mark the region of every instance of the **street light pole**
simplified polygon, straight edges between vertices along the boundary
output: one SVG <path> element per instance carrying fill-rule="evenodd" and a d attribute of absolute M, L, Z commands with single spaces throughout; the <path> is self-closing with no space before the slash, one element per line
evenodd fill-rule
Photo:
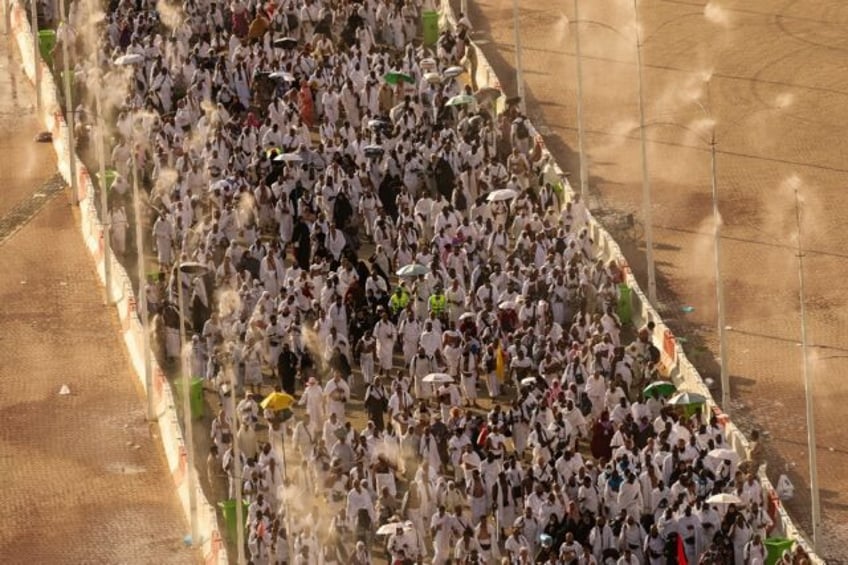
<path fill-rule="evenodd" d="M 714 224 L 714 262 L 717 308 L 717 327 L 719 342 L 720 381 L 722 390 L 721 407 L 726 414 L 731 414 L 730 399 L 729 355 L 727 343 L 726 316 L 726 309 L 721 271 L 722 251 L 721 235 L 723 224 L 719 209 L 717 179 L 717 145 L 716 126 L 712 114 L 712 106 L 710 94 L 710 83 L 708 78 L 705 83 L 707 101 L 707 109 L 700 102 L 695 102 L 705 116 L 711 123 L 710 151 L 711 159 L 711 187 L 712 209 Z"/>
<path fill-rule="evenodd" d="M 72 204 L 77 206 L 79 202 L 76 156 L 75 119 L 72 94 L 69 54 L 68 44 L 71 32 L 65 9 L 65 0 L 60 0 L 59 8 L 61 17 L 61 27 L 62 33 L 61 37 L 63 61 L 63 79 L 65 102 L 66 125 L 68 133 L 69 161 L 70 182 L 72 193 Z"/>
<path fill-rule="evenodd" d="M 139 197 L 137 160 L 135 144 L 134 141 L 131 153 L 131 163 L 133 179 L 133 198 L 135 222 L 135 230 L 137 265 L 139 317 L 141 322 L 143 335 L 144 379 L 147 396 L 147 419 L 152 422 L 155 418 L 154 401 L 152 387 L 152 361 L 150 351 L 150 343 L 148 309 L 145 285 L 146 277 L 144 263 L 144 251 L 140 196 Z M 135 139 L 135 129 L 132 135 Z"/>
<path fill-rule="evenodd" d="M 104 279 L 107 305 L 112 304 L 111 281 L 111 240 L 107 190 L 105 146 L 106 142 L 103 111 L 101 98 L 102 98 L 103 79 L 102 74 L 99 78 L 95 99 L 98 122 L 99 143 L 98 150 L 101 215 L 104 262 Z"/>
<path fill-rule="evenodd" d="M 575 22 L 574 30 L 576 65 L 577 107 L 578 148 L 579 156 L 579 170 L 580 192 L 587 206 L 591 207 L 588 191 L 588 170 L 587 157 L 585 149 L 585 133 L 584 124 L 582 56 L 580 36 L 579 0 L 573 0 L 574 24 Z"/>
<path fill-rule="evenodd" d="M 232 448 L 233 467 L 236 526 L 237 564 L 242 565 L 246 563 L 245 551 L 244 512 L 242 501 L 243 497 L 243 483 L 241 459 L 241 451 L 238 439 L 238 434 L 240 427 L 240 419 L 236 411 L 235 390 L 235 370 L 231 356 L 230 360 L 230 396 L 233 432 Z"/>
<path fill-rule="evenodd" d="M 40 44 L 39 39 L 38 10 L 37 11 L 38 0 L 30 0 L 31 11 L 33 50 L 34 77 L 36 97 L 36 108 L 40 115 L 43 105 L 42 101 L 41 84 Z"/>
<path fill-rule="evenodd" d="M 191 541 L 195 547 L 198 543 L 198 533 L 196 487 L 194 477 L 195 469 L 194 458 L 193 426 L 190 399 L 190 370 L 188 364 L 185 335 L 184 302 L 182 276 L 184 264 L 178 261 L 176 272 L 178 292 L 179 324 L 179 335 L 182 385 L 181 389 L 183 398 L 183 418 L 187 467 L 187 483 L 190 515 Z"/>
<path fill-rule="evenodd" d="M 796 222 L 800 312 L 801 320 L 801 340 L 803 360 L 803 375 L 805 391 L 805 402 L 809 459 L 811 499 L 812 545 L 815 552 L 818 548 L 818 533 L 821 520 L 819 488 L 818 484 L 814 405 L 812 376 L 809 366 L 805 296 L 805 285 L 801 223 L 801 206 L 799 189 L 796 185 L 794 192 L 795 218 Z"/>
<path fill-rule="evenodd" d="M 518 0 L 513 0 L 513 20 L 514 34 L 515 54 L 516 76 L 516 86 L 517 94 L 520 98 L 519 104 L 522 114 L 526 113 L 525 95 L 523 75 L 522 56 L 521 37 L 519 21 L 519 7 Z"/>
<path fill-rule="evenodd" d="M 5 28 L 5 35 L 12 35 L 11 24 L 11 12 L 12 8 L 10 0 L 2 0 L 3 10 L 4 14 Z"/>
<path fill-rule="evenodd" d="M 639 30 L 639 21 L 638 0 L 633 0 L 636 35 L 639 110 L 640 120 L 641 162 L 643 181 L 643 219 L 645 235 L 647 269 L 648 281 L 648 299 L 656 307 L 657 302 L 656 289 L 656 275 L 653 251 L 653 232 L 651 191 L 647 155 L 647 144 L 645 126 L 645 120 L 641 42 Z"/>
<path fill-rule="evenodd" d="M 726 414 L 730 414 L 730 382 L 728 366 L 728 351 L 726 335 L 726 318 L 725 301 L 721 273 L 722 247 L 721 241 L 722 219 L 719 211 L 716 162 L 716 148 L 717 144 L 714 129 L 710 140 L 711 156 L 711 180 L 712 210 L 714 222 L 714 252 L 717 306 L 717 319 L 719 342 L 720 368 L 720 379 L 722 391 L 721 404 L 722 409 Z"/>

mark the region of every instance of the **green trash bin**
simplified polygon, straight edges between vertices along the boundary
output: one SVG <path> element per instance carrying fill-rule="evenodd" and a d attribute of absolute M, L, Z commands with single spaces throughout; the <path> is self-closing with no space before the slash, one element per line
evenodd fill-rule
<path fill-rule="evenodd" d="M 626 283 L 620 283 L 618 287 L 619 289 L 619 298 L 617 308 L 617 313 L 622 325 L 627 325 L 631 323 L 632 319 L 632 310 L 631 289 Z"/>
<path fill-rule="evenodd" d="M 199 419 L 203 418 L 205 412 L 204 408 L 203 379 L 197 378 L 192 378 L 190 382 L 190 395 L 189 397 L 190 407 L 193 419 Z M 182 379 L 177 379 L 174 384 L 179 402 L 182 404 L 183 384 Z"/>
<path fill-rule="evenodd" d="M 106 169 L 104 173 L 106 188 L 107 192 L 109 192 L 118 175 L 118 171 L 111 169 Z M 99 181 L 98 183 L 98 189 L 99 187 Z"/>
<path fill-rule="evenodd" d="M 773 537 L 765 539 L 764 543 L 767 551 L 765 565 L 774 565 L 781 557 L 786 550 L 791 550 L 794 544 L 794 540 L 781 537 Z"/>
<path fill-rule="evenodd" d="M 237 534 L 236 502 L 233 498 L 229 500 L 223 501 L 218 504 L 222 511 L 224 519 L 227 537 L 231 543 L 236 542 Z M 248 516 L 248 505 L 247 501 L 243 501 L 243 518 L 246 523 Z"/>
<path fill-rule="evenodd" d="M 41 30 L 38 32 L 39 40 L 39 47 L 42 58 L 52 67 L 53 62 L 52 59 L 52 52 L 56 44 L 56 32 L 53 30 Z"/>
<path fill-rule="evenodd" d="M 423 39 L 424 46 L 433 46 L 437 43 L 439 35 L 439 13 L 434 11 L 427 11 L 422 13 Z"/>

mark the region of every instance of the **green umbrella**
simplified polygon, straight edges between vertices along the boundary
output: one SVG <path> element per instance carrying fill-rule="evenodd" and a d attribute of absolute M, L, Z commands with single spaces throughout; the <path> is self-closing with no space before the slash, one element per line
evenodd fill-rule
<path fill-rule="evenodd" d="M 406 82 L 412 84 L 415 82 L 412 76 L 398 71 L 389 71 L 383 76 L 383 80 L 387 83 L 394 86 L 401 82 Z"/>
<path fill-rule="evenodd" d="M 446 104 L 448 106 L 459 106 L 468 105 L 476 102 L 476 98 L 473 96 L 464 94 L 460 94 L 449 99 Z"/>
<path fill-rule="evenodd" d="M 677 389 L 671 382 L 665 381 L 656 381 L 645 387 L 644 392 L 645 396 L 668 397 L 675 393 Z"/>
<path fill-rule="evenodd" d="M 706 402 L 706 398 L 700 394 L 689 392 L 679 392 L 669 399 L 668 403 L 669 405 L 684 406 L 703 404 Z"/>

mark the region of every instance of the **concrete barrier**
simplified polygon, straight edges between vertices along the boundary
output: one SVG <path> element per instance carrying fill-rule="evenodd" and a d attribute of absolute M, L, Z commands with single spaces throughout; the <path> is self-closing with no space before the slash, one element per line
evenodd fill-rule
<path fill-rule="evenodd" d="M 112 279 L 110 291 L 121 322 L 122 334 L 135 373 L 147 395 L 152 395 L 162 443 L 176 490 L 188 523 L 190 516 L 187 471 L 195 474 L 199 542 L 204 562 L 208 565 L 226 565 L 228 561 L 218 528 L 215 508 L 209 503 L 200 487 L 196 470 L 187 470 L 185 444 L 177 413 L 173 391 L 163 372 L 154 359 L 151 391 L 147 390 L 144 375 L 143 330 L 131 281 L 122 265 L 110 254 Z M 20 53 L 26 75 L 34 82 L 36 69 L 40 66 L 41 82 L 42 110 L 39 118 L 51 134 L 59 171 L 70 186 L 70 150 L 67 144 L 67 128 L 59 102 L 59 91 L 50 71 L 41 58 L 33 60 L 34 53 L 32 31 L 24 7 L 15 0 L 9 3 L 11 31 Z M 105 272 L 103 229 L 93 199 L 95 193 L 90 173 L 77 157 L 77 173 L 80 214 L 80 228 L 87 248 L 93 259 L 101 280 L 105 282 Z"/>
<path fill-rule="evenodd" d="M 700 394 L 706 398 L 705 415 L 715 415 L 724 432 L 727 445 L 740 455 L 743 460 L 750 458 L 751 447 L 746 437 L 721 409 L 695 367 L 691 363 L 671 330 L 663 321 L 639 286 L 629 267 L 620 247 L 600 223 L 590 214 L 588 227 L 596 248 L 605 261 L 614 260 L 625 270 L 625 282 L 631 290 L 633 322 L 636 327 L 644 326 L 650 321 L 654 322 L 653 342 L 661 350 L 661 361 L 665 375 L 672 380 L 679 389 Z M 775 533 L 795 540 L 809 556 L 812 563 L 824 565 L 824 561 L 814 553 L 811 545 L 803 533 L 796 527 L 777 496 L 774 486 L 765 474 L 765 469 L 761 468 L 758 473 L 765 493 L 769 510 L 775 522 Z M 472 41 L 469 47 L 475 50 L 477 65 L 475 77 L 478 88 L 489 86 L 501 89 L 500 82 L 482 50 Z M 568 196 L 572 196 L 575 192 L 545 146 L 543 137 L 530 122 L 530 135 L 541 147 L 543 158 L 554 164 L 554 173 L 563 179 L 563 186 Z M 449 0 L 441 0 L 442 25 L 455 29 L 457 21 Z"/>

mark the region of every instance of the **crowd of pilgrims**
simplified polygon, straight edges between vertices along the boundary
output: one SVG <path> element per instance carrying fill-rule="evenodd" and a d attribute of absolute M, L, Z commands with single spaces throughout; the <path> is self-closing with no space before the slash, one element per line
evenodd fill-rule
<path fill-rule="evenodd" d="M 161 274 L 144 285 L 163 363 L 180 360 L 180 320 L 190 331 L 188 369 L 220 394 L 221 410 L 212 420 L 208 475 L 213 495 L 233 499 L 240 475 L 247 506 L 247 548 L 251 563 L 395 563 L 762 564 L 766 556 L 763 541 L 772 525 L 758 479 L 732 460 L 709 464 L 706 453 L 726 445 L 715 419 L 680 412 L 641 391 L 658 376 L 659 351 L 652 342 L 652 325 L 636 329 L 623 326 L 616 312 L 625 269 L 599 257 L 589 230 L 587 209 L 578 196 L 566 194 L 513 99 L 501 112 L 456 70 L 475 65 L 465 17 L 428 49 L 418 42 L 423 7 L 418 0 L 355 0 L 185 1 L 180 7 L 144 0 L 110 2 L 100 50 L 77 66 L 79 77 L 124 55 L 138 55 L 142 63 L 112 71 L 129 79 L 127 96 L 119 101 L 111 164 L 119 173 L 109 197 L 113 243 L 117 255 L 126 254 L 133 156 L 149 194 L 153 243 Z M 295 416 L 260 408 L 261 393 L 272 390 L 293 394 L 300 404 Z M 736 494 L 738 504 L 708 505 L 706 498 L 721 492 Z M 188 261 L 203 264 L 206 274 L 184 273 L 175 267 Z M 79 25 L 88 16 L 82 3 L 73 4 L 71 21 Z M 176 302 L 180 284 L 188 300 L 182 319 Z M 394 272 L 411 264 L 418 269 L 398 278 Z"/>

